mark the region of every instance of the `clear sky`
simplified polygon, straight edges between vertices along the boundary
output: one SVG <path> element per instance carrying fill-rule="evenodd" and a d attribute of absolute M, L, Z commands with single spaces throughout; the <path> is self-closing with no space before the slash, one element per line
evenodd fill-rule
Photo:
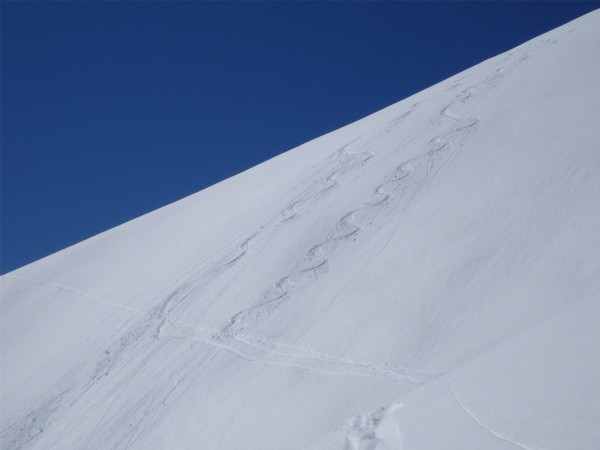
<path fill-rule="evenodd" d="M 483 60 L 599 7 L 599 2 L 474 2 L 383 2 L 211 3 L 189 2 L 1 2 L 1 272 L 10 271 L 220 181 L 280 153 L 402 99 Z"/>

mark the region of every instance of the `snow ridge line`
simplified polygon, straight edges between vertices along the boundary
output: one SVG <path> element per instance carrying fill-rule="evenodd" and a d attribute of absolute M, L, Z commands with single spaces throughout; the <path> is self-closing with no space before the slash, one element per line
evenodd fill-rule
<path fill-rule="evenodd" d="M 466 406 L 460 395 L 454 388 L 451 383 L 451 377 L 446 378 L 447 385 L 454 399 L 460 406 L 480 427 L 484 429 L 490 434 L 501 441 L 509 443 L 519 448 L 526 450 L 542 450 L 541 448 L 527 445 L 515 440 L 510 436 L 496 431 L 484 424 L 473 412 L 473 411 Z"/>

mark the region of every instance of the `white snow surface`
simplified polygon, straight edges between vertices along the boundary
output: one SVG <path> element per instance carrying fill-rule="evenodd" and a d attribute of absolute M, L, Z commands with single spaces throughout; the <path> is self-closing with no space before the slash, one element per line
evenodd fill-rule
<path fill-rule="evenodd" d="M 600 14 L 598 10 L 474 67 L 368 117 L 312 141 L 198 193 L 1 277 L 1 442 L 4 449 L 310 449 L 314 450 L 453 449 L 600 449 Z"/>

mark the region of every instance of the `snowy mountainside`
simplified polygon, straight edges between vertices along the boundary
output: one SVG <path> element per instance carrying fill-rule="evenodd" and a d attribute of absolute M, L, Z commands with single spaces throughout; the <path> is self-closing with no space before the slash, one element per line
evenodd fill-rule
<path fill-rule="evenodd" d="M 600 11 L 596 11 L 352 124 L 314 140 L 214 186 L 1 277 L 2 368 L 0 437 L 3 448 L 315 449 L 600 449 L 600 251 L 600 150 L 598 146 L 600 115 Z"/>

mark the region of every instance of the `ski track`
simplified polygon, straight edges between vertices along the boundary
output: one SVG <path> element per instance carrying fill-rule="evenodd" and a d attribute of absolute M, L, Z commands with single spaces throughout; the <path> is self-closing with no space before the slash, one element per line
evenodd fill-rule
<path fill-rule="evenodd" d="M 126 311 L 136 314 L 148 316 L 151 316 L 152 314 L 133 308 L 107 301 L 103 300 L 99 298 L 85 293 L 77 289 L 57 282 L 44 280 L 36 278 L 10 274 L 5 274 L 1 276 L 18 280 L 21 280 L 40 285 L 47 286 L 82 297 L 99 304 L 103 304 L 108 306 Z"/>
<path fill-rule="evenodd" d="M 197 339 L 209 345 L 213 345 L 235 354 L 245 359 L 269 365 L 287 366 L 321 374 L 368 377 L 387 379 L 393 381 L 421 385 L 433 378 L 443 375 L 443 373 L 402 367 L 393 367 L 386 365 L 337 357 L 333 355 L 293 346 L 285 345 L 271 341 L 263 340 L 248 336 L 222 336 L 212 330 L 189 324 L 170 321 L 175 328 L 184 327 L 184 335 L 165 334 L 166 337 L 184 337 Z M 289 361 L 293 359 L 301 361 Z M 329 367 L 318 367 L 324 365 Z"/>
<path fill-rule="evenodd" d="M 0 443 L 8 448 L 17 450 L 28 444 L 36 440 L 53 421 L 51 420 L 52 414 L 59 409 L 63 399 L 73 388 L 70 387 L 62 390 L 57 394 L 44 401 L 36 408 L 31 412 L 19 420 L 1 430 L 0 435 L 2 436 Z"/>
<path fill-rule="evenodd" d="M 479 426 L 496 438 L 519 448 L 526 450 L 542 450 L 541 448 L 528 445 L 517 441 L 512 437 L 494 430 L 483 423 L 473 412 L 473 411 L 466 406 L 460 395 L 454 388 L 451 383 L 451 377 L 446 378 L 447 385 L 454 399 L 460 406 L 473 420 Z"/>
<path fill-rule="evenodd" d="M 431 122 L 430 126 L 435 126 L 446 120 L 452 122 L 450 129 L 433 137 L 428 143 L 429 151 L 417 157 L 401 163 L 382 183 L 375 187 L 370 195 L 372 199 L 366 201 L 363 205 L 344 214 L 337 222 L 334 230 L 328 237 L 314 245 L 307 251 L 299 268 L 276 281 L 272 287 L 266 291 L 257 303 L 234 314 L 220 332 L 223 335 L 231 336 L 244 329 L 248 321 L 255 321 L 262 316 L 269 313 L 290 296 L 292 289 L 301 286 L 327 268 L 331 255 L 342 243 L 355 239 L 364 228 L 358 216 L 368 214 L 369 210 L 383 206 L 391 201 L 394 189 L 405 189 L 413 185 L 420 184 L 431 178 L 431 172 L 434 165 L 443 155 L 459 148 L 466 137 L 479 122 L 476 117 L 464 118 L 452 110 L 462 106 L 470 100 L 483 95 L 490 89 L 496 86 L 503 77 L 521 62 L 531 56 L 531 52 L 525 52 L 514 58 L 512 54 L 507 58 L 509 62 L 502 65 L 481 81 L 461 91 L 452 102 L 443 108 Z M 340 183 L 336 176 L 338 171 L 334 171 L 324 181 L 331 184 L 318 193 L 324 192 Z M 286 209 L 294 211 L 299 202 L 295 202 Z M 407 116 L 417 105 L 413 105 L 411 110 L 399 117 Z M 373 157 L 369 155 L 365 161 Z"/>
<path fill-rule="evenodd" d="M 184 335 L 165 334 L 161 337 L 188 339 L 193 339 L 223 350 L 249 362 L 270 366 L 277 366 L 286 367 L 315 374 L 326 375 L 371 378 L 387 380 L 391 382 L 413 384 L 419 386 L 433 378 L 442 374 L 433 374 L 411 369 L 395 369 L 384 367 L 383 365 L 354 361 L 320 353 L 307 351 L 298 348 L 288 347 L 286 353 L 280 352 L 235 338 L 221 339 L 216 338 L 208 332 L 192 325 L 173 322 L 175 328 L 182 326 L 186 329 Z M 242 349 L 243 345 L 248 349 Z"/>
<path fill-rule="evenodd" d="M 126 350 L 142 345 L 149 346 L 148 341 L 142 339 L 152 333 L 154 338 L 150 343 L 162 338 L 180 338 L 197 340 L 246 360 L 268 366 L 281 366 L 323 375 L 336 375 L 386 379 L 391 381 L 420 385 L 444 374 L 405 368 L 392 368 L 387 366 L 342 358 L 317 352 L 242 336 L 236 328 L 249 317 L 255 319 L 271 311 L 290 295 L 291 289 L 300 286 L 326 268 L 332 254 L 340 244 L 356 238 L 364 228 L 360 220 L 362 215 L 376 208 L 390 204 L 397 189 L 402 192 L 408 187 L 425 182 L 431 183 L 431 168 L 445 154 L 458 149 L 473 127 L 479 123 L 478 118 L 464 118 L 455 111 L 469 101 L 482 96 L 521 62 L 532 56 L 532 52 L 526 51 L 517 56 L 509 54 L 496 70 L 479 82 L 463 90 L 431 120 L 430 126 L 435 126 L 444 121 L 452 121 L 450 129 L 432 138 L 428 144 L 429 150 L 422 155 L 402 163 L 371 192 L 370 197 L 363 205 L 344 214 L 339 220 L 330 236 L 311 247 L 304 257 L 303 268 L 279 279 L 257 304 L 235 314 L 221 330 L 207 330 L 192 324 L 172 320 L 169 314 L 196 290 L 205 286 L 239 262 L 249 251 L 251 242 L 267 231 L 274 232 L 280 227 L 296 219 L 322 195 L 340 186 L 343 174 L 367 164 L 375 155 L 368 149 L 353 152 L 349 149 L 366 135 L 360 136 L 332 154 L 334 166 L 312 192 L 297 198 L 254 233 L 247 237 L 208 270 L 177 287 L 160 305 L 149 312 L 103 300 L 61 283 L 17 275 L 7 274 L 3 276 L 51 287 L 70 293 L 84 299 L 150 319 L 120 336 L 116 349 L 107 350 L 71 405 L 80 400 L 95 383 L 110 373 Z M 75 386 L 71 386 L 46 400 L 31 413 L 1 430 L 2 440 L 7 439 L 12 448 L 20 448 L 34 442 L 52 422 L 63 401 Z M 356 425 L 346 438 L 346 449 L 359 450 L 361 442 L 377 438 L 377 428 L 387 412 L 384 407 L 368 416 L 361 415 Z M 489 428 L 466 406 L 447 378 L 447 383 L 453 397 L 463 410 L 480 426 L 497 439 L 526 450 L 537 450 Z M 381 133 L 388 132 L 387 126 L 398 124 L 416 108 L 416 103 L 406 112 L 374 132 L 364 146 Z M 142 369 L 162 346 L 157 344 L 135 368 Z M 147 416 L 146 412 L 136 424 L 134 431 L 127 442 L 128 447 L 135 441 L 135 434 Z M 558 38 L 543 38 L 539 45 L 557 44 Z M 462 79 L 456 79 L 447 90 L 454 90 L 460 86 Z M 132 381 L 135 375 L 130 373 L 124 382 L 123 389 Z M 167 325 L 185 333 L 168 334 Z M 401 434 L 396 424 L 398 443 L 402 447 Z M 163 397 L 164 402 L 180 382 Z M 96 424 L 97 429 L 104 419 Z M 90 437 L 89 444 L 96 431 Z"/>
<path fill-rule="evenodd" d="M 429 142 L 430 150 L 424 154 L 400 164 L 388 179 L 374 189 L 373 194 L 381 196 L 379 201 L 368 203 L 364 206 L 348 214 L 353 214 L 366 208 L 379 206 L 388 203 L 392 198 L 392 193 L 384 189 L 388 186 L 393 186 L 411 177 L 418 177 L 420 172 L 417 168 L 425 162 L 426 172 L 424 178 L 414 183 L 421 183 L 430 178 L 433 164 L 443 154 L 459 148 L 466 137 L 479 122 L 477 118 L 463 118 L 453 110 L 475 98 L 483 96 L 488 90 L 493 88 L 514 68 L 534 54 L 530 51 L 525 51 L 516 56 L 510 54 L 501 62 L 499 67 L 481 81 L 461 91 L 450 104 L 440 110 L 437 116 L 429 122 L 431 126 L 435 126 L 443 119 L 452 120 L 454 124 L 451 129 L 432 138 Z M 373 413 L 356 415 L 347 425 L 350 430 L 344 440 L 344 450 L 358 450 L 375 448 L 379 443 L 377 432 L 381 422 L 387 415 L 386 408 L 383 407 Z M 481 427 L 496 438 L 520 448 L 527 450 L 543 450 L 537 447 L 528 446 L 490 428 L 483 424 L 466 406 L 452 386 L 449 378 L 447 378 L 448 386 L 454 398 L 464 411 Z M 402 449 L 402 435 L 397 424 L 394 424 L 397 438 L 396 447 Z M 462 78 L 454 80 L 448 90 L 453 90 L 460 86 Z M 511 191 L 510 187 L 497 180 L 493 180 L 503 187 Z M 389 409 L 397 409 L 394 403 Z M 355 228 L 360 230 L 360 225 L 356 224 Z M 549 39 L 542 42 L 552 43 Z"/>
<path fill-rule="evenodd" d="M 290 367 L 317 374 L 351 376 L 385 379 L 398 382 L 421 385 L 433 378 L 444 374 L 439 372 L 406 368 L 395 368 L 373 363 L 342 358 L 316 351 L 289 346 L 270 341 L 244 336 L 221 336 L 216 329 L 212 330 L 188 323 L 173 320 L 163 313 L 151 313 L 105 301 L 64 285 L 33 278 L 11 275 L 5 276 L 55 288 L 71 293 L 93 302 L 102 304 L 138 315 L 159 319 L 158 329 L 154 334 L 156 338 L 180 338 L 198 340 L 208 345 L 225 351 L 247 361 L 265 365 Z M 91 382 L 108 375 L 118 356 L 114 350 L 106 354 L 97 365 L 96 375 L 92 376 Z M 132 332 L 121 338 L 121 349 L 127 348 L 130 342 L 137 342 L 148 326 L 144 324 L 139 328 L 139 332 Z M 182 330 L 184 333 L 170 334 L 165 330 L 165 325 L 170 325 L 175 330 Z M 296 358 L 304 362 L 285 361 Z M 315 367 L 320 364 L 334 367 Z"/>
<path fill-rule="evenodd" d="M 180 286 L 172 292 L 162 306 L 163 312 L 167 314 L 178 306 L 189 297 L 191 293 L 209 284 L 220 275 L 235 265 L 247 254 L 251 242 L 265 233 L 277 231 L 279 227 L 293 221 L 299 217 L 302 210 L 306 210 L 323 195 L 341 185 L 340 177 L 351 171 L 361 167 L 371 160 L 376 155 L 369 150 L 350 151 L 352 147 L 367 135 L 362 134 L 331 154 L 329 158 L 334 160 L 334 167 L 324 179 L 318 183 L 316 192 L 301 195 L 272 218 L 260 227 L 260 230 L 247 237 L 224 258 L 207 271 Z M 276 298 L 265 298 L 264 304 L 273 303 L 286 296 L 288 291 L 285 285 L 290 281 L 290 277 L 284 277 L 276 282 L 272 291 L 268 296 Z M 414 111 L 417 105 L 413 104 L 405 113 L 392 120 L 392 125 L 397 125 Z M 382 132 L 383 128 L 375 131 L 366 145 L 376 136 Z M 235 323 L 240 314 L 231 317 L 230 323 Z M 204 311 L 205 313 L 212 305 L 212 301 Z"/>

